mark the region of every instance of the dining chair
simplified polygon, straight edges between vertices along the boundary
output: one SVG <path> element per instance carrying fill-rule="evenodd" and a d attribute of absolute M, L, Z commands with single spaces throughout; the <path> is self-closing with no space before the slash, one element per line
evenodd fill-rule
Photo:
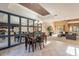
<path fill-rule="evenodd" d="M 26 46 L 26 50 L 27 50 L 27 47 L 29 48 L 29 53 L 32 47 L 32 50 L 34 52 L 34 50 L 36 49 L 36 42 L 35 42 L 36 41 L 35 38 L 33 37 L 32 33 L 30 33 L 29 35 L 25 37 L 25 46 Z M 29 45 L 27 46 L 27 45 Z M 29 46 L 29 47 L 28 46 Z"/>

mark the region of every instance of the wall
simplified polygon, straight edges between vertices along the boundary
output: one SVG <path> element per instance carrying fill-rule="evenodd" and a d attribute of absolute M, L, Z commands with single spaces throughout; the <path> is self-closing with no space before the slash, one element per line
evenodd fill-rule
<path fill-rule="evenodd" d="M 59 32 L 60 27 L 63 31 L 68 31 L 69 30 L 68 25 L 66 21 L 55 21 L 57 22 L 53 22 L 54 27 L 52 28 L 54 28 L 54 32 Z"/>
<path fill-rule="evenodd" d="M 47 30 L 48 24 L 44 22 L 43 21 L 42 27 L 42 31 L 46 33 L 47 34 L 48 34 Z"/>
<path fill-rule="evenodd" d="M 62 28 L 64 31 L 69 32 L 73 32 L 69 30 L 71 30 L 72 30 L 72 27 L 77 26 L 79 26 L 79 20 L 75 20 L 77 19 L 73 20 L 70 20 L 66 21 L 68 20 L 64 21 L 57 21 L 53 22 L 54 26 L 53 29 L 54 27 L 54 32 L 58 32 L 56 31 L 60 29 L 57 28 Z M 71 28 L 71 29 L 70 29 L 70 28 Z"/>

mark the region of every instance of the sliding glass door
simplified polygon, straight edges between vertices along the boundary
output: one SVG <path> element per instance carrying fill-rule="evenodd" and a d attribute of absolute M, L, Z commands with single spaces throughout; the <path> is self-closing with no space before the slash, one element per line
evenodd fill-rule
<path fill-rule="evenodd" d="M 33 33 L 31 32 L 35 31 L 33 29 L 34 25 L 33 24 L 33 20 L 30 20 L 29 18 L 29 32 Z"/>
<path fill-rule="evenodd" d="M 28 32 L 34 32 L 34 30 L 38 30 L 41 31 L 41 25 L 38 25 L 38 21 L 25 17 L 17 15 L 3 11 L 0 11 L 0 49 L 13 46 L 18 44 L 22 44 L 20 43 L 25 42 L 25 40 L 24 35 Z"/>
<path fill-rule="evenodd" d="M 24 38 L 25 39 L 24 35 L 27 33 L 27 20 L 29 19 L 21 18 L 21 42 L 25 42 Z"/>
<path fill-rule="evenodd" d="M 10 37 L 11 45 L 12 45 L 20 43 L 20 39 L 19 30 L 20 25 L 19 27 L 20 23 L 19 17 L 15 16 L 12 16 L 11 14 L 10 19 Z"/>
<path fill-rule="evenodd" d="M 8 47 L 8 18 L 7 14 L 1 13 L 0 14 L 0 48 Z"/>
<path fill-rule="evenodd" d="M 42 31 L 42 24 L 40 24 L 42 23 L 38 24 L 38 31 Z"/>

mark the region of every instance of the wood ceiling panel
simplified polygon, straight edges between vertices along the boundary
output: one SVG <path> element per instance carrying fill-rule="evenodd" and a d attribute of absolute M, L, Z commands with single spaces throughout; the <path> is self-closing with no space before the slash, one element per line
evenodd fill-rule
<path fill-rule="evenodd" d="M 18 3 L 21 4 L 23 6 L 28 8 L 31 9 L 31 10 L 36 12 L 43 16 L 48 15 L 50 13 L 48 11 L 43 8 L 40 4 L 36 3 Z"/>

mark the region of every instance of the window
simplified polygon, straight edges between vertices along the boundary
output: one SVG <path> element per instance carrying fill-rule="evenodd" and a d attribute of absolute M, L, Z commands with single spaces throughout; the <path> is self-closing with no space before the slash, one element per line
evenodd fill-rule
<path fill-rule="evenodd" d="M 0 22 L 4 23 L 8 23 L 8 21 L 7 14 L 1 13 L 0 14 Z"/>
<path fill-rule="evenodd" d="M 19 17 L 15 16 L 12 16 L 11 14 L 10 23 L 10 35 L 11 45 L 18 44 L 20 42 L 19 33 L 19 28 L 20 22 Z"/>
<path fill-rule="evenodd" d="M 33 24 L 33 20 L 29 20 L 29 32 L 33 32 L 34 25 Z"/>
<path fill-rule="evenodd" d="M 29 20 L 29 26 L 33 26 L 33 20 Z"/>
<path fill-rule="evenodd" d="M 23 18 L 21 18 L 21 25 L 23 25 L 27 26 L 27 19 Z"/>
<path fill-rule="evenodd" d="M 25 39 L 23 35 L 26 33 L 27 33 L 27 19 L 21 18 L 21 36 L 22 34 L 21 38 L 21 42 L 22 42 L 26 41 L 23 39 Z"/>
<path fill-rule="evenodd" d="M 33 32 L 33 27 L 29 27 L 29 32 Z"/>
<path fill-rule="evenodd" d="M 1 13 L 0 14 L 0 48 L 8 47 L 8 24 L 7 26 L 8 22 L 8 18 L 7 14 Z"/>
<path fill-rule="evenodd" d="M 38 22 L 39 21 L 34 21 L 34 26 L 37 26 Z"/>
<path fill-rule="evenodd" d="M 29 32 L 33 32 L 34 30 L 35 29 L 33 28 L 38 29 L 37 24 L 39 23 L 35 23 L 34 20 L 28 19 L 25 18 L 27 17 L 21 17 L 23 16 L 16 15 L 3 11 L 1 12 L 0 10 L 0 50 L 1 48 L 10 47 L 14 45 L 19 44 L 22 42 L 24 42 L 24 38 L 23 34 L 24 34 L 29 31 Z"/>
<path fill-rule="evenodd" d="M 38 31 L 42 31 L 42 24 L 38 24 Z"/>
<path fill-rule="evenodd" d="M 79 26 L 71 26 L 73 27 L 69 27 L 73 29 L 70 31 L 75 32 L 79 32 Z"/>

